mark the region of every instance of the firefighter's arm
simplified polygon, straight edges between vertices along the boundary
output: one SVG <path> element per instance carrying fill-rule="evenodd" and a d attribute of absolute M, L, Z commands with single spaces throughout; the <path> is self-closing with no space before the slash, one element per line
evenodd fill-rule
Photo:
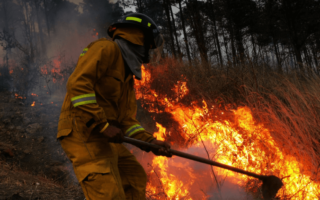
<path fill-rule="evenodd" d="M 133 87 L 133 80 L 132 80 L 129 93 L 128 98 L 129 104 L 126 111 L 126 116 L 124 120 L 121 123 L 122 130 L 125 135 L 125 136 L 130 137 L 147 142 L 150 142 L 155 139 L 152 135 L 152 134 L 146 131 L 136 119 L 135 114 L 136 116 L 137 108 L 135 93 Z"/>
<path fill-rule="evenodd" d="M 136 119 L 137 106 L 136 102 L 135 93 L 133 87 L 133 80 L 132 80 L 130 89 L 128 97 L 129 99 L 129 105 L 127 110 L 127 114 L 125 120 L 123 120 L 122 125 L 122 130 L 125 134 L 126 137 L 130 137 L 147 142 L 149 142 L 163 147 L 164 148 L 156 149 L 148 149 L 144 147 L 138 147 L 143 150 L 149 152 L 150 150 L 156 155 L 161 155 L 165 156 L 170 157 L 172 156 L 170 152 L 169 153 L 170 146 L 167 142 L 161 141 L 158 140 L 153 137 L 151 133 L 147 132 L 140 124 Z"/>
<path fill-rule="evenodd" d="M 67 91 L 70 96 L 76 117 L 80 117 L 82 122 L 88 127 L 89 133 L 98 125 L 103 126 L 107 121 L 106 116 L 104 110 L 97 104 L 95 91 L 94 90 L 95 84 L 106 71 L 109 65 L 112 65 L 115 59 L 119 56 L 117 51 L 112 43 L 104 42 L 97 42 L 85 48 L 78 61 L 78 63 L 74 71 L 71 75 L 68 80 L 67 87 Z M 104 62 L 108 59 L 108 63 Z"/>

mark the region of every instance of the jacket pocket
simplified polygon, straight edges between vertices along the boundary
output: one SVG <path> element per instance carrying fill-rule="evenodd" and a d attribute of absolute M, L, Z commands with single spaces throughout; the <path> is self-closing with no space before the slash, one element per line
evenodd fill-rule
<path fill-rule="evenodd" d="M 58 130 L 57 139 L 62 139 L 64 137 L 68 136 L 72 131 L 72 125 L 71 116 L 65 116 L 61 115 L 59 121 L 58 126 Z"/>
<path fill-rule="evenodd" d="M 79 182 L 81 182 L 87 177 L 91 174 L 97 173 L 104 174 L 111 173 L 111 164 L 109 160 L 104 159 L 100 159 L 98 160 L 94 160 L 81 165 L 75 166 L 74 167 L 74 171 L 77 177 Z"/>
<path fill-rule="evenodd" d="M 72 129 L 73 129 L 75 133 L 75 137 L 76 137 L 82 141 L 85 142 L 87 141 L 91 133 L 90 134 L 89 129 L 86 125 L 86 122 L 81 115 L 72 117 Z"/>

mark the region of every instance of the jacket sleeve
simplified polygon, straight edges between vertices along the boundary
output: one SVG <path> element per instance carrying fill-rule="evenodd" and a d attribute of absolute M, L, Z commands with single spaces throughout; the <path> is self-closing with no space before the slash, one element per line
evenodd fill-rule
<path fill-rule="evenodd" d="M 132 78 L 130 85 L 128 96 L 129 103 L 128 108 L 126 112 L 126 116 L 122 123 L 121 122 L 122 130 L 126 136 L 130 137 L 147 142 L 151 142 L 154 138 L 152 134 L 145 130 L 137 120 L 135 116 L 136 116 L 137 108 L 135 93 L 134 89 L 133 88 L 134 82 Z"/>
<path fill-rule="evenodd" d="M 86 48 L 84 49 L 82 54 L 81 54 L 76 67 L 74 71 L 69 78 L 67 84 L 67 93 L 69 94 L 75 115 L 80 117 L 82 122 L 85 123 L 90 133 L 98 124 L 106 123 L 107 119 L 104 110 L 97 103 L 94 89 L 96 82 L 98 82 L 100 78 L 106 71 L 108 67 L 113 64 L 119 55 L 113 43 L 105 41 L 106 42 L 98 42 L 91 44 Z"/>

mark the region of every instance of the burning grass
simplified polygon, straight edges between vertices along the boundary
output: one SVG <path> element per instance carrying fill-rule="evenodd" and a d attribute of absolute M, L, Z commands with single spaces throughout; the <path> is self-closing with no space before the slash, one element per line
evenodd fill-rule
<path fill-rule="evenodd" d="M 137 97 L 140 101 L 143 108 L 149 111 L 157 123 L 160 131 L 155 135 L 160 139 L 165 139 L 173 144 L 175 148 L 215 160 L 219 162 L 241 168 L 249 171 L 266 175 L 275 175 L 283 179 L 285 185 L 278 193 L 279 199 L 318 199 L 320 195 L 319 153 L 320 129 L 320 80 L 317 76 L 301 77 L 294 73 L 286 75 L 276 73 L 269 68 L 253 66 L 231 67 L 226 70 L 218 69 L 206 70 L 201 65 L 195 66 L 188 66 L 168 58 L 156 67 L 150 67 L 145 70 L 144 80 L 136 83 Z M 245 189 L 250 198 L 260 198 L 259 181 L 244 176 L 218 169 L 205 166 L 177 158 L 168 159 L 160 157 L 155 157 L 150 165 L 148 192 L 150 199 L 207 199 L 211 197 L 219 199 L 245 199 L 249 197 L 239 191 L 234 198 L 224 191 L 228 188 L 234 190 Z"/>

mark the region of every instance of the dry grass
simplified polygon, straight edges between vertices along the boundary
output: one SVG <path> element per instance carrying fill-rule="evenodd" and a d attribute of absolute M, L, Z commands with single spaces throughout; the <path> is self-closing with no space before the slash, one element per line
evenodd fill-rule
<path fill-rule="evenodd" d="M 294 157 L 301 164 L 300 171 L 305 175 L 310 176 L 311 180 L 319 183 L 320 179 L 318 171 L 320 164 L 320 77 L 314 74 L 303 76 L 294 71 L 289 73 L 281 74 L 267 66 L 257 66 L 250 63 L 244 66 L 227 66 L 223 68 L 217 67 L 208 68 L 199 64 L 192 66 L 170 58 L 164 60 L 156 67 L 151 69 L 153 79 L 152 87 L 160 93 L 173 97 L 174 93 L 167 88 L 173 88 L 177 81 L 186 79 L 190 94 L 180 101 L 187 105 L 194 101 L 201 103 L 203 98 L 207 102 L 209 107 L 218 103 L 222 109 L 227 108 L 235 108 L 241 106 L 246 106 L 250 108 L 256 122 L 264 125 L 271 133 L 278 146 L 285 155 Z"/>
<path fill-rule="evenodd" d="M 313 165 L 318 166 L 320 163 L 320 77 L 315 75 L 309 76 L 301 76 L 295 72 L 288 74 L 280 74 L 270 68 L 251 65 L 235 67 L 230 66 L 225 69 L 213 68 L 209 70 L 200 65 L 190 66 L 173 59 L 166 59 L 157 67 L 152 69 L 152 75 L 155 79 L 152 84 L 159 85 L 158 89 L 172 88 L 183 75 L 187 80 L 187 86 L 190 91 L 186 102 L 197 101 L 203 99 L 212 104 L 220 103 L 234 107 L 241 106 L 247 106 L 251 109 L 256 121 L 262 123 L 275 133 L 274 138 L 285 143 L 287 152 L 294 155 L 300 155 L 299 158 L 309 158 L 303 161 L 303 163 L 308 163 L 312 157 Z M 165 92 L 170 94 L 170 91 Z"/>

